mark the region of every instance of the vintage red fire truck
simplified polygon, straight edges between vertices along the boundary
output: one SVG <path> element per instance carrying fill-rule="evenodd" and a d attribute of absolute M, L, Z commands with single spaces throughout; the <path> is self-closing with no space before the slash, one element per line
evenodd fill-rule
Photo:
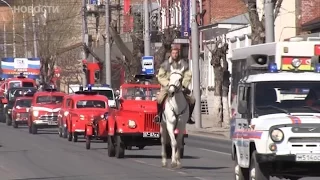
<path fill-rule="evenodd" d="M 64 99 L 62 111 L 60 113 L 60 118 L 61 122 L 59 127 L 61 134 L 60 136 L 66 136 L 63 134 L 67 134 L 68 141 L 78 142 L 78 135 L 86 135 L 87 141 L 87 149 L 91 148 L 90 147 L 90 139 L 99 135 L 99 139 L 106 141 L 107 139 L 107 128 L 105 119 L 105 115 L 107 115 L 109 109 L 108 104 L 108 100 L 104 95 L 100 95 L 96 92 L 86 91 L 80 91 L 71 95 L 67 95 Z M 94 128 L 99 125 L 98 129 Z M 90 132 L 86 132 L 87 129 Z"/>
<path fill-rule="evenodd" d="M 31 107 L 29 113 L 29 122 L 28 120 L 29 133 L 36 134 L 38 129 L 49 128 L 53 128 L 57 127 L 58 123 L 57 121 L 58 115 L 59 110 L 60 110 L 63 98 L 66 94 L 62 92 L 59 92 L 55 89 L 47 89 L 44 91 L 36 92 L 33 97 Z"/>
<path fill-rule="evenodd" d="M 28 87 L 36 87 L 36 83 L 34 79 L 27 78 L 21 74 L 20 75 L 20 76 L 13 78 L 9 78 L 1 82 L 0 83 L 0 96 L 1 100 L 0 105 L 0 120 L 1 122 L 5 122 L 6 117 L 5 116 L 6 112 L 6 108 L 8 101 L 7 96 L 7 92 L 9 88 Z"/>
<path fill-rule="evenodd" d="M 115 156 L 118 158 L 123 158 L 125 154 L 125 149 L 129 147 L 135 146 L 142 150 L 146 146 L 161 145 L 160 136 L 160 125 L 154 122 L 154 118 L 157 114 L 157 107 L 156 96 L 160 89 L 160 85 L 135 83 L 130 84 L 123 84 L 120 89 L 119 109 L 115 110 L 115 120 L 111 118 L 108 121 L 108 153 L 109 157 Z M 168 156 L 171 150 L 168 144 Z M 182 153 L 181 157 L 183 157 L 184 148 L 182 149 Z M 188 137 L 187 136 L 186 132 L 184 137 Z"/>
<path fill-rule="evenodd" d="M 18 128 L 19 125 L 27 125 L 29 117 L 29 110 L 31 106 L 33 95 L 34 94 L 28 94 L 30 95 L 26 95 L 23 97 L 18 97 L 15 101 L 15 103 L 12 110 L 12 125 L 14 128 Z"/>

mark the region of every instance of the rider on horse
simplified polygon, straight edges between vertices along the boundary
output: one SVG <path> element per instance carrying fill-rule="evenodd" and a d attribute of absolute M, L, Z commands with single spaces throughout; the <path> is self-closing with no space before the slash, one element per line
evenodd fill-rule
<path fill-rule="evenodd" d="M 171 50 L 171 54 L 168 60 L 165 60 L 161 65 L 157 76 L 158 80 L 161 85 L 161 89 L 159 94 L 157 97 L 157 102 L 158 114 L 153 121 L 157 122 L 161 122 L 161 115 L 163 111 L 163 103 L 166 98 L 167 94 L 168 87 L 171 70 L 170 66 L 177 67 L 184 67 L 184 71 L 183 76 L 182 85 L 184 89 L 184 93 L 187 101 L 188 101 L 189 105 L 189 110 L 190 114 L 189 115 L 188 124 L 193 124 L 195 123 L 191 118 L 195 104 L 195 99 L 192 95 L 190 90 L 188 90 L 188 87 L 191 82 L 192 78 L 192 74 L 190 70 L 189 71 L 189 66 L 188 62 L 182 59 L 180 59 L 179 54 L 179 48 L 173 47 Z"/>

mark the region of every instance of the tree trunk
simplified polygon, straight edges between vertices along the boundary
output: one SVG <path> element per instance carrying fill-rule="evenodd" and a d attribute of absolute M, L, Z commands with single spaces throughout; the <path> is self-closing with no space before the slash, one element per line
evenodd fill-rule
<path fill-rule="evenodd" d="M 230 75 L 229 71 L 225 71 L 224 74 L 222 86 L 222 96 L 223 114 L 223 126 L 229 126 L 230 119 L 230 115 L 229 98 L 229 89 L 230 81 L 229 79 Z"/>
<path fill-rule="evenodd" d="M 213 112 L 214 116 L 214 124 L 219 127 L 222 127 L 222 109 L 223 111 L 222 102 L 222 81 L 223 77 L 222 72 L 222 67 L 220 66 L 216 66 L 218 67 L 214 67 L 215 83 L 214 96 L 213 100 L 214 104 L 214 108 Z"/>

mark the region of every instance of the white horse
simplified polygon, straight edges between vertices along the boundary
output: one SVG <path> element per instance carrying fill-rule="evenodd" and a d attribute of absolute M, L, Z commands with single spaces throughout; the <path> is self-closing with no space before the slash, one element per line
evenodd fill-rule
<path fill-rule="evenodd" d="M 165 167 L 167 166 L 166 157 L 167 159 L 167 154 L 171 154 L 172 163 L 171 161 L 171 167 L 175 168 L 176 167 L 181 168 L 180 156 L 180 152 L 183 145 L 183 138 L 184 132 L 186 128 L 186 124 L 189 117 L 189 106 L 187 101 L 182 91 L 182 84 L 183 74 L 184 68 L 180 69 L 174 69 L 171 65 L 171 71 L 168 90 L 168 96 L 165 102 L 164 112 L 162 114 L 162 120 L 160 130 L 161 135 L 162 151 L 161 156 L 162 154 L 162 166 Z M 176 137 L 174 133 L 175 129 L 179 131 Z M 171 142 L 171 152 L 167 152 L 170 150 L 170 141 Z M 169 142 L 168 136 L 171 138 Z"/>

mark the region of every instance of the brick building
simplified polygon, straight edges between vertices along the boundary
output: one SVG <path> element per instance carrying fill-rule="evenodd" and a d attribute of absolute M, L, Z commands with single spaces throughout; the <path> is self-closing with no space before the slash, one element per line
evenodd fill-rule
<path fill-rule="evenodd" d="M 313 33 L 320 32 L 320 0 L 298 0 L 298 4 L 300 8 L 298 16 L 299 21 L 299 26 L 301 27 L 301 31 L 307 31 L 311 33 Z"/>

